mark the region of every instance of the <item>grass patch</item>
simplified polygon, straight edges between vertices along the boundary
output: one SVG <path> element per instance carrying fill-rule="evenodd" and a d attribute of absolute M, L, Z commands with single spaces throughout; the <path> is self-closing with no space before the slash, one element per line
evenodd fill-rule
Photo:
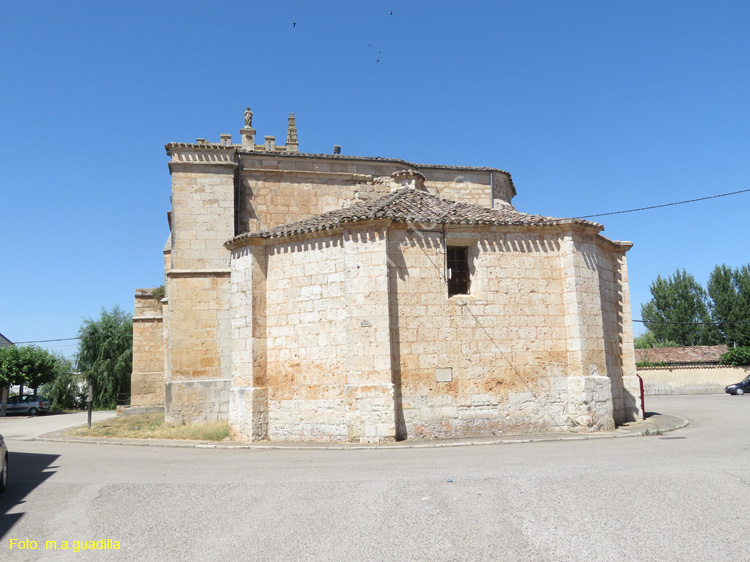
<path fill-rule="evenodd" d="M 120 416 L 92 424 L 90 431 L 87 427 L 74 428 L 68 431 L 68 435 L 77 436 L 134 439 L 175 439 L 209 441 L 221 441 L 229 436 L 229 426 L 227 421 L 220 421 L 202 424 L 188 425 L 184 424 L 166 423 L 164 413 L 151 413 L 129 416 Z"/>

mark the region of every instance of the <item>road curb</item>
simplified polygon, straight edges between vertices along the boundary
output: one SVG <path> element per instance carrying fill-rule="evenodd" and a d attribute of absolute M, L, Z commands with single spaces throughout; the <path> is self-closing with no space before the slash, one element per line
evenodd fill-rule
<path fill-rule="evenodd" d="M 109 439 L 97 437 L 80 437 L 64 435 L 67 430 L 53 432 L 36 437 L 36 441 L 64 442 L 69 443 L 84 443 L 98 445 L 114 445 L 231 450 L 361 450 L 398 449 L 422 449 L 489 445 L 506 445 L 532 443 L 567 441 L 584 441 L 604 439 L 657 436 L 684 428 L 689 425 L 689 421 L 681 416 L 654 414 L 645 420 L 625 426 L 612 432 L 585 434 L 556 433 L 511 435 L 500 438 L 472 438 L 423 442 L 409 441 L 381 444 L 317 443 L 281 442 L 266 442 L 252 443 L 141 439 Z"/>

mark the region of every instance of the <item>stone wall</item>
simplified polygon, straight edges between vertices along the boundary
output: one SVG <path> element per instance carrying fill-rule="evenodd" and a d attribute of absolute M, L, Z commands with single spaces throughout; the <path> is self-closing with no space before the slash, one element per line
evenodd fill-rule
<path fill-rule="evenodd" d="M 332 234 L 280 241 L 253 241 L 231 254 L 222 244 L 237 232 L 250 232 L 292 222 L 391 192 L 396 182 L 411 181 L 442 197 L 492 207 L 508 206 L 515 193 L 509 174 L 498 170 L 415 165 L 396 160 L 235 152 L 230 146 L 170 145 L 172 184 L 172 236 L 165 254 L 166 296 L 163 320 L 164 369 L 159 374 L 157 357 L 139 359 L 151 375 L 133 378 L 141 395 L 151 394 L 150 385 L 161 376 L 168 419 L 192 422 L 228 418 L 235 434 L 246 439 L 315 439 L 375 442 L 402 437 L 444 437 L 526 431 L 611 429 L 615 423 L 639 414 L 631 402 L 633 361 L 627 352 L 632 342 L 624 249 L 584 228 L 449 228 L 441 232 L 426 224 L 417 232 L 385 223 L 357 224 Z M 444 245 L 469 246 L 472 278 L 470 296 L 447 297 Z M 159 330 L 139 320 L 139 341 L 157 342 Z M 404 168 L 419 172 L 397 175 Z M 235 203 L 241 215 L 235 224 Z"/>
<path fill-rule="evenodd" d="M 388 246 L 389 230 L 385 225 L 358 223 L 346 228 L 343 233 L 344 253 L 347 353 L 346 378 L 346 418 L 349 440 L 368 443 L 396 440 L 396 425 L 393 382 L 392 377 L 392 348 L 389 303 L 389 265 Z"/>
<path fill-rule="evenodd" d="M 640 388 L 635 369 L 635 358 L 633 350 L 632 319 L 630 309 L 629 287 L 625 251 L 632 246 L 628 243 L 615 243 L 600 238 L 598 245 L 598 257 L 597 266 L 599 274 L 600 297 L 602 306 L 605 352 L 608 376 L 610 377 L 614 419 L 617 424 L 636 420 L 642 417 L 639 404 Z"/>
<path fill-rule="evenodd" d="M 420 168 L 420 172 L 425 175 L 425 186 L 430 193 L 447 199 L 475 204 L 487 207 L 502 207 L 510 205 L 515 193 L 508 175 L 501 172 L 448 170 L 428 170 Z"/>
<path fill-rule="evenodd" d="M 266 340 L 268 395 L 268 435 L 270 439 L 347 440 L 346 413 L 345 401 L 347 352 L 344 252 L 341 234 L 317 239 L 279 244 L 267 247 L 266 321 L 267 325 Z"/>
<path fill-rule="evenodd" d="M 135 314 L 133 320 L 133 360 L 131 380 L 131 406 L 140 407 L 148 407 L 163 406 L 165 399 L 165 383 L 163 366 L 164 359 L 163 325 L 162 308 L 160 302 L 155 298 L 152 289 L 137 289 L 135 295 Z"/>
<path fill-rule="evenodd" d="M 234 196 L 235 166 L 231 164 L 204 164 L 176 165 L 172 164 L 171 168 L 172 174 L 172 212 L 171 251 L 172 269 L 183 270 L 228 268 L 229 253 L 222 245 L 234 235 Z"/>
<path fill-rule="evenodd" d="M 200 422 L 227 419 L 229 398 L 228 391 L 231 380 L 231 322 L 229 306 L 230 283 L 229 271 L 223 272 L 180 271 L 172 269 L 169 273 L 168 336 L 168 366 L 166 386 L 166 416 L 168 421 Z"/>
<path fill-rule="evenodd" d="M 565 233 L 561 245 L 562 257 L 563 295 L 569 367 L 568 382 L 568 413 L 571 425 L 575 427 L 604 430 L 614 429 L 611 383 L 608 377 L 605 344 L 603 308 L 601 296 L 596 237 L 575 229 Z"/>
<path fill-rule="evenodd" d="M 214 160 L 170 163 L 172 182 L 171 244 L 166 269 L 168 301 L 167 318 L 165 393 L 166 419 L 170 421 L 201 422 L 227 418 L 229 414 L 229 389 L 231 385 L 231 322 L 229 306 L 229 252 L 222 244 L 235 233 L 234 216 L 235 164 L 227 159 L 229 155 L 222 152 Z"/>
<path fill-rule="evenodd" d="M 415 230 L 374 221 L 346 228 L 334 234 L 279 241 L 258 241 L 233 253 L 232 293 L 234 386 L 230 419 L 236 435 L 248 439 L 380 442 L 400 438 L 456 437 L 537 431 L 613 430 L 612 388 L 624 392 L 620 379 L 628 370 L 621 337 L 625 276 L 619 247 L 600 247 L 596 233 L 520 227 L 483 228 L 457 227 Z M 471 278 L 470 294 L 447 297 L 445 247 L 468 246 Z"/>
<path fill-rule="evenodd" d="M 642 377 L 644 384 L 644 391 L 646 395 L 684 394 L 701 394 L 724 393 L 727 386 L 741 381 L 750 374 L 750 367 L 718 366 L 703 366 L 643 367 L 638 368 L 638 374 Z"/>
<path fill-rule="evenodd" d="M 391 315 L 394 328 L 394 354 L 397 359 L 395 378 L 400 384 L 400 396 L 396 397 L 400 437 L 452 437 L 536 430 L 568 429 L 564 403 L 566 390 L 567 358 L 560 264 L 560 240 L 557 234 L 546 235 L 519 231 L 480 233 L 473 229 L 448 231 L 446 245 L 468 245 L 471 270 L 470 296 L 448 298 L 444 265 L 443 234 L 439 232 L 410 232 L 403 230 L 391 232 Z"/>
<path fill-rule="evenodd" d="M 229 253 L 222 244 L 237 232 L 253 231 L 295 221 L 387 193 L 394 187 L 390 177 L 393 172 L 415 166 L 399 160 L 316 157 L 312 155 L 285 156 L 256 153 L 237 153 L 233 147 L 206 144 L 188 145 L 173 144 L 168 147 L 172 180 L 171 236 L 165 254 L 166 285 L 169 303 L 165 311 L 163 343 L 166 347 L 164 369 L 160 376 L 167 386 L 166 399 L 167 419 L 199 421 L 228 415 L 229 397 L 225 382 L 232 378 L 230 287 L 229 282 Z M 443 196 L 486 206 L 508 204 L 515 194 L 509 174 L 501 171 L 457 169 L 443 167 L 419 166 L 428 190 Z M 269 386 L 240 386 L 236 388 L 264 388 L 275 407 L 269 408 L 268 426 L 263 431 L 257 427 L 250 432 L 277 431 L 276 415 L 282 415 L 282 403 L 275 399 L 284 393 L 274 354 L 283 337 L 274 335 L 270 340 Z M 258 390 L 247 393 L 243 390 L 243 400 L 252 395 L 249 404 L 257 403 Z M 157 385 L 155 372 L 148 381 L 135 381 L 142 385 Z M 235 204 L 239 196 L 240 219 L 235 225 Z M 313 430 L 302 423 L 295 433 Z M 217 395 L 224 405 L 218 409 L 213 405 Z M 274 318 L 275 311 L 272 303 L 267 317 Z M 308 330 L 304 323 L 294 334 Z M 269 256 L 271 264 L 280 261 L 274 256 Z M 255 349 L 264 344 L 256 337 Z M 323 431 L 336 433 L 339 429 L 328 428 Z M 314 266 L 301 264 L 302 269 Z M 298 414 L 287 412 L 286 417 Z"/>
<path fill-rule="evenodd" d="M 378 197 L 391 191 L 393 184 L 381 180 L 404 168 L 403 162 L 314 158 L 284 157 L 244 154 L 242 158 L 242 208 L 241 231 L 248 232 L 274 227 L 338 209 L 353 203 Z M 425 177 L 425 187 L 427 191 L 445 198 L 481 205 L 486 207 L 508 205 L 515 194 L 509 174 L 499 171 L 469 170 L 423 167 L 418 168 Z"/>
<path fill-rule="evenodd" d="M 232 280 L 234 390 L 229 420 L 236 434 L 246 439 L 378 442 L 395 439 L 395 421 L 391 367 L 386 240 L 386 229 L 364 227 L 314 239 L 275 243 L 234 252 Z"/>
<path fill-rule="evenodd" d="M 232 329 L 232 386 L 230 390 L 229 421 L 233 436 L 240 440 L 262 440 L 268 438 L 267 328 L 266 299 L 267 258 L 265 246 L 258 244 L 244 247 L 232 252 L 231 294 L 230 301 Z"/>

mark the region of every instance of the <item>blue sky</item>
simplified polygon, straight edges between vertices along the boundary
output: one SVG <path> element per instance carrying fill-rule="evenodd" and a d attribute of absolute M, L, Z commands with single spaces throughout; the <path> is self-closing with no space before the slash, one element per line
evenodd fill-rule
<path fill-rule="evenodd" d="M 56 2 L 0 2 L 0 164 L 2 265 L 0 279 L 0 332 L 15 342 L 74 337 L 83 319 L 115 305 L 132 313 L 134 289 L 162 284 L 162 247 L 167 238 L 170 182 L 164 145 L 170 141 L 219 140 L 219 133 L 232 133 L 238 143 L 244 107 L 252 106 L 257 133 L 284 139 L 287 113 L 296 113 L 301 151 L 328 153 L 338 143 L 346 155 L 394 157 L 424 163 L 498 167 L 511 172 L 519 195 L 512 202 L 521 211 L 568 218 L 698 198 L 750 188 L 750 111 L 748 103 L 750 88 L 750 5 L 746 2 L 643 1 L 425 2 L 372 1 L 280 2 Z M 748 264 L 747 235 L 750 192 L 703 202 L 601 218 L 607 237 L 635 242 L 628 255 L 634 318 L 638 319 L 653 278 L 684 268 L 704 284 L 715 264 Z M 46 347 L 72 356 L 76 342 L 58 342 Z"/>

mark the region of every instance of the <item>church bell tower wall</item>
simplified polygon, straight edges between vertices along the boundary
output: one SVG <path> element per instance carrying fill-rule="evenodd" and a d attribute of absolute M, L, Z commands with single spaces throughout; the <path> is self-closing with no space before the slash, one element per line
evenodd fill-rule
<path fill-rule="evenodd" d="M 229 389 L 231 385 L 231 320 L 229 310 L 229 253 L 222 245 L 224 241 L 234 235 L 234 211 L 235 167 L 231 151 L 181 153 L 184 160 L 170 162 L 172 181 L 171 266 L 167 272 L 169 290 L 166 387 L 165 392 L 166 417 L 168 421 L 184 421 L 190 423 L 228 418 Z"/>

